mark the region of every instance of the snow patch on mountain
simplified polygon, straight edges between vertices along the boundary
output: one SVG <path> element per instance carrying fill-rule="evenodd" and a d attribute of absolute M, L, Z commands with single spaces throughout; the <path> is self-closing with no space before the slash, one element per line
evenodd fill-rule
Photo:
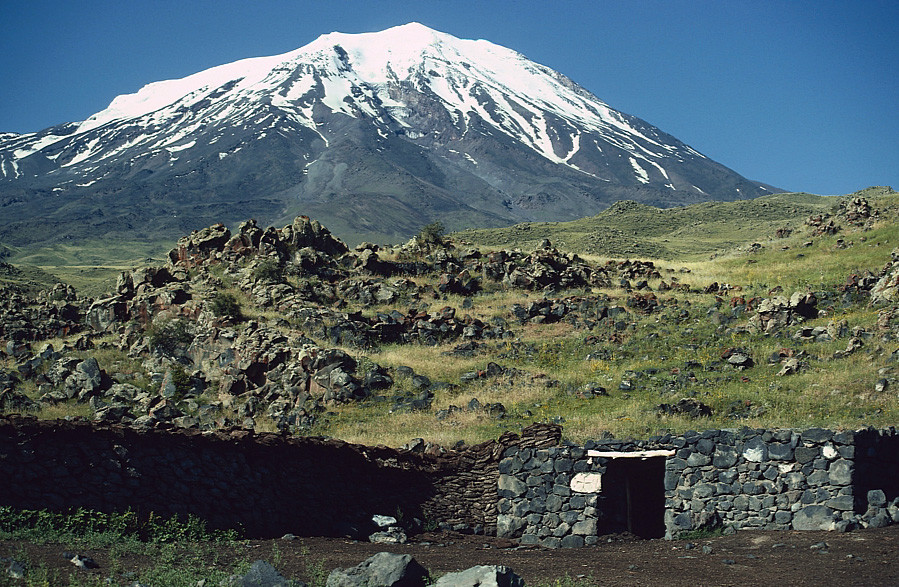
<path fill-rule="evenodd" d="M 562 175 L 571 187 L 555 184 L 549 189 L 575 193 L 591 206 L 607 188 L 598 182 L 651 192 L 643 187 L 681 191 L 676 195 L 718 193 L 717 180 L 681 169 L 695 163 L 715 165 L 697 151 L 636 118 L 618 112 L 558 72 L 531 61 L 519 53 L 483 40 L 462 40 L 414 22 L 378 32 L 358 34 L 329 33 L 294 51 L 269 57 L 256 57 L 214 67 L 180 79 L 153 82 L 133 93 L 116 97 L 107 108 L 85 120 L 28 134 L 0 133 L 0 178 L 5 184 L 26 176 L 45 186 L 88 187 L 101 178 L 117 178 L 126 182 L 151 177 L 183 177 L 206 168 L 213 181 L 219 161 L 247 148 L 233 165 L 253 165 L 253 157 L 276 151 L 280 165 L 297 164 L 275 192 L 308 194 L 315 189 L 306 177 L 326 185 L 324 177 L 343 162 L 322 151 L 349 142 L 360 152 L 408 158 L 410 142 L 423 154 L 478 180 L 506 198 L 506 190 L 536 191 L 531 181 L 520 179 L 522 169 L 538 177 Z M 540 207 L 560 207 L 557 193 L 526 194 L 523 215 Z M 431 173 L 426 167 L 401 161 L 395 165 L 411 173 Z M 450 190 L 432 176 L 421 180 Z M 563 214 L 575 215 L 580 204 L 572 204 Z M 507 214 L 506 206 L 489 212 Z M 323 172 L 311 163 L 321 160 Z"/>

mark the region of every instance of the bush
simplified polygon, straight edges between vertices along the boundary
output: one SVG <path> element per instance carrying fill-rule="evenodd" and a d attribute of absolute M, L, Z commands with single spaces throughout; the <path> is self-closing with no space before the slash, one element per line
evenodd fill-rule
<path fill-rule="evenodd" d="M 81 508 L 60 511 L 16 509 L 10 506 L 0 506 L 0 540 L 40 539 L 48 541 L 66 541 L 76 537 L 87 537 L 93 535 L 104 535 L 111 541 L 132 538 L 147 542 L 166 543 L 181 541 L 202 541 L 206 540 L 233 541 L 240 537 L 239 529 L 221 530 L 209 530 L 205 520 L 190 514 L 183 519 L 176 514 L 169 517 L 160 516 L 151 511 L 146 519 L 129 509 L 123 512 L 108 513 Z"/>
<path fill-rule="evenodd" d="M 186 371 L 183 365 L 176 363 L 169 369 L 172 377 L 172 382 L 174 385 L 178 396 L 182 397 L 186 394 L 192 391 L 194 387 L 194 383 L 190 375 Z"/>
<path fill-rule="evenodd" d="M 276 282 L 281 280 L 282 276 L 282 270 L 278 262 L 275 259 L 267 258 L 258 263 L 251 271 L 251 276 L 255 282 L 263 281 Z"/>
<path fill-rule="evenodd" d="M 149 345 L 152 351 L 172 358 L 175 358 L 184 354 L 194 338 L 189 330 L 189 326 L 186 320 L 180 319 L 174 319 L 157 324 L 155 323 L 148 329 Z"/>
<path fill-rule="evenodd" d="M 235 320 L 240 320 L 242 316 L 240 305 L 237 299 L 233 294 L 226 292 L 218 292 L 212 299 L 210 308 L 213 314 L 218 317 Z"/>
<path fill-rule="evenodd" d="M 445 226 L 439 221 L 435 221 L 423 227 L 417 236 L 417 239 L 420 245 L 435 246 L 441 246 L 445 244 L 444 233 L 445 235 Z"/>

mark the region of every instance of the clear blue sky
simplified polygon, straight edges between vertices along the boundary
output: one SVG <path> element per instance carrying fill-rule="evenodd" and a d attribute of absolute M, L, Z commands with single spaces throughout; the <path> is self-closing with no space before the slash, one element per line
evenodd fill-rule
<path fill-rule="evenodd" d="M 899 190 L 899 3 L 894 0 L 797 1 L 737 0 L 554 0 L 415 0 L 246 1 L 228 0 L 37 0 L 0 2 L 0 131 L 33 132 L 61 122 L 81 120 L 102 109 L 118 94 L 134 92 L 148 82 L 180 77 L 241 58 L 281 53 L 300 47 L 326 32 L 367 32 L 415 21 L 462 38 L 483 38 L 508 47 L 564 73 L 615 108 L 648 121 L 744 176 L 790 190 L 827 194 L 847 193 L 871 185 L 890 185 Z"/>

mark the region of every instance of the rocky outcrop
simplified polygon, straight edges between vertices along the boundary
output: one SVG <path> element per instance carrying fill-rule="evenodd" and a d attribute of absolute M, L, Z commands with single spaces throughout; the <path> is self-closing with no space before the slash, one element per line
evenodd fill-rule
<path fill-rule="evenodd" d="M 819 313 L 817 306 L 818 301 L 813 293 L 796 292 L 788 298 L 781 296 L 763 299 L 758 303 L 755 315 L 750 318 L 748 326 L 752 331 L 769 333 L 774 332 L 786 326 L 797 324 L 809 319 L 817 318 Z"/>
<path fill-rule="evenodd" d="M 899 302 L 899 248 L 892 250 L 891 257 L 891 261 L 884 269 L 881 276 L 871 290 L 871 303 L 895 303 Z"/>

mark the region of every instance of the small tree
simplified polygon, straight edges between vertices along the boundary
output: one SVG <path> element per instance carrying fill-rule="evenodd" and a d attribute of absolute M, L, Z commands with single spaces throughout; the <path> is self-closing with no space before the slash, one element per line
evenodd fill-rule
<path fill-rule="evenodd" d="M 218 317 L 239 321 L 242 317 L 241 309 L 239 302 L 233 294 L 226 292 L 218 292 L 213 298 L 211 302 L 210 308 L 213 314 Z"/>
<path fill-rule="evenodd" d="M 430 246 L 441 246 L 445 244 L 444 233 L 445 235 L 445 226 L 439 221 L 435 221 L 426 225 L 422 228 L 417 236 L 418 244 Z"/>
<path fill-rule="evenodd" d="M 257 282 L 261 281 L 274 282 L 279 282 L 282 278 L 282 269 L 279 263 L 275 259 L 267 258 L 258 263 L 251 271 L 251 277 Z"/>
<path fill-rule="evenodd" d="M 181 318 L 158 323 L 154 322 L 148 330 L 149 345 L 152 351 L 172 358 L 181 357 L 193 340 L 193 336 L 190 332 L 187 322 Z"/>

